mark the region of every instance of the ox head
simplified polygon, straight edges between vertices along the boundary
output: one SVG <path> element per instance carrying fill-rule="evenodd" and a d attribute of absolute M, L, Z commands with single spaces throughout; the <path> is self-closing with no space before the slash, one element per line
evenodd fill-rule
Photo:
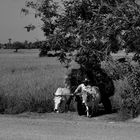
<path fill-rule="evenodd" d="M 59 111 L 59 107 L 61 103 L 64 99 L 64 97 L 60 96 L 55 96 L 54 99 L 54 111 L 58 113 Z"/>
<path fill-rule="evenodd" d="M 70 90 L 67 88 L 58 88 L 54 94 L 54 110 L 55 112 L 59 112 L 59 108 L 61 104 L 63 101 L 67 101 L 68 99 L 69 96 L 70 98 Z"/>

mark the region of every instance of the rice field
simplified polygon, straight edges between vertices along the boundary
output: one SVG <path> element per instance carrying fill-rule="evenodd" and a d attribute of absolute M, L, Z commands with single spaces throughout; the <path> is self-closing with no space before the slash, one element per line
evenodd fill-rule
<path fill-rule="evenodd" d="M 56 89 L 57 87 L 62 86 L 63 86 L 63 82 L 65 74 L 67 70 L 62 66 L 56 58 L 50 58 L 46 57 L 42 58 L 38 57 L 39 50 L 21 50 L 17 53 L 14 53 L 13 50 L 0 50 L 0 103 L 0 111 L 6 113 L 20 113 L 24 111 L 29 111 L 46 112 L 52 111 L 53 107 L 52 101 L 53 93 Z"/>
<path fill-rule="evenodd" d="M 48 112 L 52 112 L 53 110 L 53 94 L 56 90 L 58 87 L 63 86 L 64 77 L 68 70 L 64 68 L 57 59 L 58 58 L 50 57 L 41 57 L 41 59 L 38 55 L 40 50 L 21 50 L 20 49 L 18 53 L 16 53 L 12 50 L 2 50 L 1 48 L 0 53 L 0 113 L 6 113 L 15 114 L 24 112 L 28 111 L 35 112 L 41 112 L 39 113 Z M 116 106 L 120 106 L 121 104 L 121 100 L 120 95 L 123 89 L 125 82 L 120 80 L 121 81 L 118 81 L 114 82 L 116 90 L 115 96 L 113 98 L 112 96 L 113 105 Z M 124 54 L 120 54 L 112 57 L 116 57 L 116 58 Z M 75 64 L 72 65 L 75 67 Z"/>

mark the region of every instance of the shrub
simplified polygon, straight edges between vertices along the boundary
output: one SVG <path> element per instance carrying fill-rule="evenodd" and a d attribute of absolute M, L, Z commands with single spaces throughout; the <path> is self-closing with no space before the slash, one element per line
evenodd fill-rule
<path fill-rule="evenodd" d="M 4 91 L 1 87 L 0 89 L 0 113 L 4 113 L 5 109 L 5 103 L 6 105 L 5 100 L 5 96 Z"/>
<path fill-rule="evenodd" d="M 115 83 L 116 92 L 114 96 L 113 101 L 114 102 L 116 107 L 121 109 L 119 110 L 121 116 L 126 119 L 131 118 L 137 117 L 140 113 L 140 76 L 140 72 L 139 67 L 135 66 L 132 66 L 130 62 L 128 61 L 122 62 L 124 63 L 120 62 L 114 60 L 110 61 L 103 62 L 102 66 L 111 78 L 115 80 L 116 84 Z"/>
<path fill-rule="evenodd" d="M 110 60 L 104 61 L 102 63 L 102 67 L 109 76 L 110 77 L 112 78 L 110 79 L 117 80 L 123 79 L 128 76 L 127 75 L 132 72 L 132 68 L 133 68 L 130 62 L 131 61 L 126 61 L 122 63 L 122 62 L 117 61 L 119 60 L 108 59 Z"/>
<path fill-rule="evenodd" d="M 47 43 L 43 43 L 40 49 L 39 57 L 42 57 L 47 56 L 48 52 L 49 50 L 50 52 L 50 47 Z"/>
<path fill-rule="evenodd" d="M 134 69 L 133 67 L 133 72 L 127 76 L 128 85 L 124 91 L 123 91 L 121 95 L 122 99 L 123 103 L 122 101 L 121 113 L 125 116 L 131 117 L 132 118 L 137 117 L 140 113 L 140 73 L 139 69 L 135 67 Z"/>

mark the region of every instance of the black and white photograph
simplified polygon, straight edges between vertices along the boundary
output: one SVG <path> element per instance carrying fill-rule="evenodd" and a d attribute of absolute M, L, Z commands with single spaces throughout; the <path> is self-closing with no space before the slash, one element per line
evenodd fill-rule
<path fill-rule="evenodd" d="M 0 0 L 0 140 L 140 140 L 140 0 Z"/>

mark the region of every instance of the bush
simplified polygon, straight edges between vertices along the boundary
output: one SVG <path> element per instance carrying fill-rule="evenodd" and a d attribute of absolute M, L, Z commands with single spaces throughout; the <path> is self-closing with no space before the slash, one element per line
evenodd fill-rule
<path fill-rule="evenodd" d="M 128 61 L 122 62 L 124 63 L 113 60 L 111 61 L 106 61 L 102 63 L 102 66 L 108 74 L 116 83 L 115 88 L 116 88 L 116 92 L 114 98 L 113 97 L 113 102 L 117 108 L 120 108 L 120 112 L 119 110 L 121 116 L 126 119 L 131 118 L 137 117 L 140 113 L 140 75 L 140 71 L 139 67 L 135 66 L 132 66 L 130 62 Z"/>
<path fill-rule="evenodd" d="M 117 61 L 119 60 L 110 60 L 106 61 L 103 61 L 102 63 L 102 67 L 109 76 L 112 79 L 116 81 L 117 80 L 123 79 L 132 72 L 132 68 L 133 68 L 130 62 L 128 61 L 122 62 L 124 63 Z"/>
<path fill-rule="evenodd" d="M 40 49 L 39 57 L 42 57 L 47 56 L 48 52 L 49 50 L 50 52 L 50 46 L 46 43 L 42 44 L 42 45 Z"/>
<path fill-rule="evenodd" d="M 0 89 L 0 113 L 4 113 L 5 109 L 5 103 L 6 105 L 5 100 L 5 96 L 4 91 L 1 87 Z"/>
<path fill-rule="evenodd" d="M 127 77 L 128 85 L 124 91 L 123 91 L 121 95 L 122 99 L 121 113 L 125 116 L 127 116 L 131 118 L 133 118 L 137 117 L 140 113 L 140 71 L 139 69 L 135 67 L 134 69 L 133 67 L 133 72 L 129 75 Z"/>

